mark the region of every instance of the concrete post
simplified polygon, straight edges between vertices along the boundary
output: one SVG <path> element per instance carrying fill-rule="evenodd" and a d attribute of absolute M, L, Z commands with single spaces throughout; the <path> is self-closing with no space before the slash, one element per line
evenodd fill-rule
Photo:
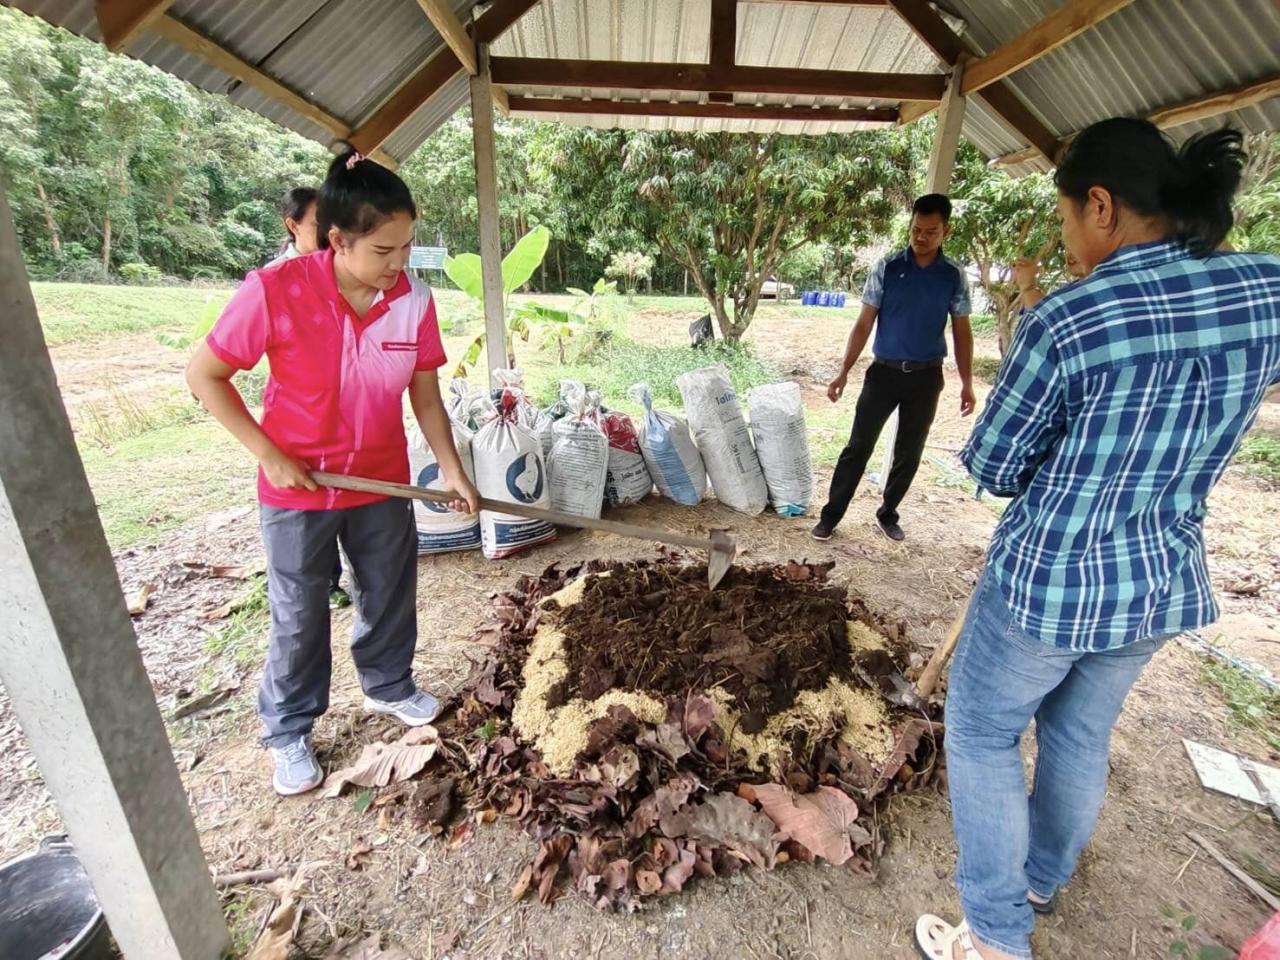
<path fill-rule="evenodd" d="M 478 224 L 483 283 L 487 354 L 491 386 L 496 386 L 493 376 L 494 371 L 508 367 L 506 348 L 505 304 L 501 270 L 502 255 L 496 177 L 496 147 L 494 129 L 494 102 L 487 44 L 477 44 L 479 73 L 469 78 L 473 129 L 473 139 L 478 208 Z"/>
<path fill-rule="evenodd" d="M 228 946 L 227 932 L 154 696 L 142 662 L 115 569 L 54 376 L 5 195 L 0 190 L 0 584 L 0 676 L 115 937 L 128 960 L 217 960 Z"/>

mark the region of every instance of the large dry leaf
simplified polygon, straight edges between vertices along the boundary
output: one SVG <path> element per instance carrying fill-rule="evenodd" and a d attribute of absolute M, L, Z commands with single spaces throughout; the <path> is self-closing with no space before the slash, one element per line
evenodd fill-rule
<path fill-rule="evenodd" d="M 394 743 L 379 742 L 367 744 L 354 765 L 331 774 L 328 778 L 322 796 L 328 798 L 338 797 L 348 785 L 371 787 L 384 787 L 394 780 L 401 781 L 410 779 L 422 771 L 434 756 L 438 747 L 438 734 L 434 727 L 428 725 L 411 729 Z"/>
<path fill-rule="evenodd" d="M 854 855 L 849 828 L 854 825 L 859 812 L 857 805 L 848 795 L 833 787 L 821 786 L 813 793 L 801 795 L 780 784 L 762 784 L 751 787 L 764 812 L 785 836 L 835 865 L 842 865 Z"/>
<path fill-rule="evenodd" d="M 771 868 L 774 863 L 776 847 L 773 822 L 736 794 L 719 793 L 707 797 L 702 803 L 687 806 L 663 822 L 662 829 L 667 836 L 685 836 L 727 849 L 760 867 Z"/>
<path fill-rule="evenodd" d="M 414 960 L 407 952 L 398 946 L 390 944 L 384 949 L 380 944 L 381 939 L 379 934 L 375 933 L 360 941 L 338 941 L 325 956 L 325 960 Z"/>
<path fill-rule="evenodd" d="M 287 960 L 295 926 L 298 916 L 298 896 L 309 869 L 316 864 L 301 867 L 288 879 L 275 881 L 268 887 L 279 899 L 279 903 L 272 912 L 265 926 L 247 955 L 245 960 Z"/>

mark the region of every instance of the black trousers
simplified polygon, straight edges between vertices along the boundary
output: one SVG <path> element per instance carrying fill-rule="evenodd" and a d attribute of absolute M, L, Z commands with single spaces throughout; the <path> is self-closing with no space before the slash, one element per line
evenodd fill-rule
<path fill-rule="evenodd" d="M 876 515 L 885 522 L 898 523 L 897 509 L 907 492 L 918 469 L 943 386 L 943 373 L 940 367 L 906 373 L 881 364 L 873 364 L 868 370 L 858 399 L 850 437 L 837 462 L 827 502 L 821 513 L 822 522 L 834 528 L 843 517 L 853 497 L 884 426 L 895 408 L 900 414 L 891 470 L 884 486 L 883 504 Z"/>

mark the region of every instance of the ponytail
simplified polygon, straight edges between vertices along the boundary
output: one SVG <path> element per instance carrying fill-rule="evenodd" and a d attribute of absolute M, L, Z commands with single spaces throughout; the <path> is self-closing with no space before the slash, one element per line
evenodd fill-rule
<path fill-rule="evenodd" d="M 1081 205 L 1093 186 L 1109 191 L 1115 200 L 1141 215 L 1165 220 L 1173 237 L 1183 243 L 1192 254 L 1203 258 L 1219 247 L 1233 224 L 1232 199 L 1238 187 L 1245 158 L 1240 131 L 1228 128 L 1191 137 L 1178 151 L 1150 121 L 1126 118 L 1114 118 L 1091 125 L 1074 138 L 1062 158 L 1054 178 L 1059 192 Z"/>
<path fill-rule="evenodd" d="M 361 154 L 349 143 L 341 142 L 345 148 L 332 162 L 320 191 L 317 213 L 317 241 L 320 249 L 328 249 L 330 245 L 329 233 L 333 227 L 352 237 L 364 236 L 398 213 L 407 213 L 412 220 L 417 218 L 416 206 L 407 186 L 395 173 Z"/>
<path fill-rule="evenodd" d="M 1220 246 L 1234 223 L 1232 200 L 1238 188 L 1246 156 L 1242 147 L 1243 138 L 1239 131 L 1227 129 L 1196 135 L 1183 144 L 1177 158 L 1185 178 L 1165 201 L 1175 215 L 1178 235 L 1192 253 L 1198 256 L 1206 256 Z"/>

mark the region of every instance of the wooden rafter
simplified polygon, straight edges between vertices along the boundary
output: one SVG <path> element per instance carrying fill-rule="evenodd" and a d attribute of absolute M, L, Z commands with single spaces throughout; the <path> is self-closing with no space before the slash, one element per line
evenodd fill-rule
<path fill-rule="evenodd" d="M 739 0 L 743 3 L 753 3 L 763 5 L 789 5 L 861 7 L 874 8 L 883 8 L 888 6 L 888 0 Z"/>
<path fill-rule="evenodd" d="M 492 58 L 493 81 L 509 86 L 560 87 L 754 93 L 846 97 L 893 101 L 924 100 L 937 102 L 942 94 L 946 78 L 936 74 L 880 73 L 739 66 L 718 69 L 708 64 L 497 57 Z"/>
<path fill-rule="evenodd" d="M 426 63 L 368 118 L 353 131 L 348 139 L 360 150 L 366 153 L 385 141 L 435 93 L 462 70 L 462 64 L 451 50 L 444 49 Z"/>
<path fill-rule="evenodd" d="M 983 89 L 1032 63 L 1100 23 L 1106 18 L 1130 5 L 1135 0 L 1070 0 L 1011 41 L 1001 45 L 984 57 L 975 60 L 966 68 L 962 90 L 966 95 Z"/>
<path fill-rule="evenodd" d="M 105 44 L 112 52 L 119 52 L 160 18 L 172 4 L 173 0 L 95 0 L 94 6 L 96 18 Z"/>
<path fill-rule="evenodd" d="M 512 96 L 509 101 L 512 112 L 533 114 L 548 113 L 606 116 L 656 116 L 798 122 L 848 122 L 893 124 L 897 119 L 897 111 L 892 108 L 855 108 L 711 103 L 659 100 L 651 101 Z"/>
<path fill-rule="evenodd" d="M 1280 73 L 1274 73 L 1256 82 L 1245 86 L 1210 94 L 1161 108 L 1148 114 L 1147 119 L 1163 129 L 1207 119 L 1255 105 L 1280 95 Z"/>
<path fill-rule="evenodd" d="M 998 81 L 985 88 L 979 94 L 1001 118 L 1049 159 L 1054 160 L 1059 147 L 1059 140 L 1030 110 L 1004 81 Z M 971 53 L 964 44 L 926 0 L 888 0 L 889 4 L 945 64 L 954 65 L 963 53 Z"/>
<path fill-rule="evenodd" d="M 1275 73 L 1250 84 L 1201 96 L 1159 108 L 1146 114 L 1147 119 L 1163 130 L 1216 117 L 1223 114 L 1247 108 L 1280 96 L 1280 73 Z M 1004 166 L 1014 166 L 1034 159 L 1038 152 L 1032 147 L 993 159 L 992 164 Z M 1069 143 L 1075 133 L 1063 138 L 1063 143 Z"/>
<path fill-rule="evenodd" d="M 711 0 L 710 39 L 710 65 L 716 69 L 732 67 L 736 62 L 737 18 L 737 8 L 738 0 Z"/>
<path fill-rule="evenodd" d="M 476 75 L 478 71 L 475 43 L 445 0 L 418 0 L 419 5 L 438 32 L 469 74 Z"/>

